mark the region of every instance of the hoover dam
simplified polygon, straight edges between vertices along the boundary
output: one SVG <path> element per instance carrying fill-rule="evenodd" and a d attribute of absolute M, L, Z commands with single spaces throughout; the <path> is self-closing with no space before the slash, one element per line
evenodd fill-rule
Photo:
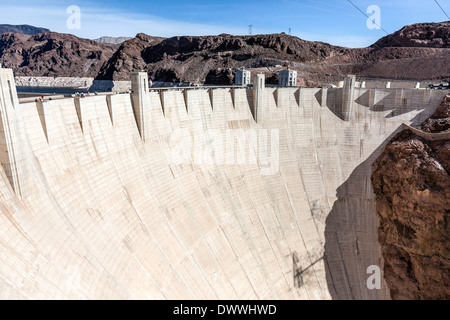
<path fill-rule="evenodd" d="M 153 89 L 148 87 L 147 76 L 144 72 L 131 73 L 132 93 L 68 98 L 41 102 L 19 103 L 12 70 L 0 68 L 0 163 L 0 299 L 201 299 L 390 299 L 389 289 L 383 279 L 380 289 L 369 289 L 367 283 L 370 266 L 384 267 L 379 243 L 375 197 L 371 182 L 372 165 L 389 141 L 404 127 L 420 124 L 434 112 L 449 91 L 441 90 L 354 88 L 355 77 L 347 77 L 343 88 L 273 88 L 265 86 L 263 75 L 255 75 L 253 88 L 238 87 Z"/>

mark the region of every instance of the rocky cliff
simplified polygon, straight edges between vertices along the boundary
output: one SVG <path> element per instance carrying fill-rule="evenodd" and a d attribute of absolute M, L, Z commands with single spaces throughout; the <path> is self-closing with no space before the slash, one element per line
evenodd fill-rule
<path fill-rule="evenodd" d="M 377 208 L 380 223 L 379 238 L 385 261 L 385 278 L 390 288 L 393 299 L 450 299 L 450 148 L 450 140 L 429 141 L 415 135 L 407 129 L 392 140 L 373 167 L 373 184 L 377 198 Z M 450 96 L 447 97 L 434 115 L 419 128 L 425 132 L 438 133 L 450 129 Z"/>

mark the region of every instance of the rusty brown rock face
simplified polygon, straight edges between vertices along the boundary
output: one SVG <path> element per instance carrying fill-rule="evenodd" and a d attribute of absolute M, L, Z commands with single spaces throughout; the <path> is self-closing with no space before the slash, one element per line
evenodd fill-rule
<path fill-rule="evenodd" d="M 450 145 L 450 141 L 444 140 L 431 142 L 416 136 L 406 129 L 393 139 L 373 166 L 372 180 L 377 199 L 377 208 L 380 223 L 379 238 L 385 261 L 385 278 L 390 288 L 393 299 L 450 299 L 450 293 Z M 450 96 L 446 98 L 434 115 L 422 125 L 421 130 L 437 133 L 449 128 Z"/>

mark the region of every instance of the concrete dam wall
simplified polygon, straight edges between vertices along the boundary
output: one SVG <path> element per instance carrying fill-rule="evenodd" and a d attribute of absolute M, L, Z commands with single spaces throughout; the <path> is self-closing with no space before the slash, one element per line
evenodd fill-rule
<path fill-rule="evenodd" d="M 143 74 L 133 75 L 133 94 L 98 96 L 19 104 L 11 70 L 0 69 L 0 298 L 5 299 L 311 299 L 389 299 L 389 291 L 383 280 L 381 290 L 369 290 L 367 284 L 369 266 L 384 266 L 378 242 L 375 198 L 370 180 L 372 163 L 404 123 L 411 125 L 421 123 L 434 112 L 447 91 L 396 89 L 371 90 L 348 87 L 341 89 L 267 88 L 257 85 L 252 89 L 228 88 L 149 91 Z"/>

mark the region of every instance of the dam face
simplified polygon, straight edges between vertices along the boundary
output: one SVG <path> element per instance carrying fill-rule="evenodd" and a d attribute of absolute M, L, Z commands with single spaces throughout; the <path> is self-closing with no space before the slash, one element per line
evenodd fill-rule
<path fill-rule="evenodd" d="M 263 88 L 234 88 L 150 90 L 140 74 L 133 74 L 133 93 L 19 104 L 11 70 L 0 69 L 0 128 L 0 299 L 370 299 L 385 299 L 391 297 L 383 279 L 381 289 L 368 290 L 369 266 L 384 267 L 378 240 L 375 198 L 370 180 L 372 164 L 390 139 L 406 124 L 419 124 L 435 111 L 447 91 L 395 89 L 351 89 Z"/>

